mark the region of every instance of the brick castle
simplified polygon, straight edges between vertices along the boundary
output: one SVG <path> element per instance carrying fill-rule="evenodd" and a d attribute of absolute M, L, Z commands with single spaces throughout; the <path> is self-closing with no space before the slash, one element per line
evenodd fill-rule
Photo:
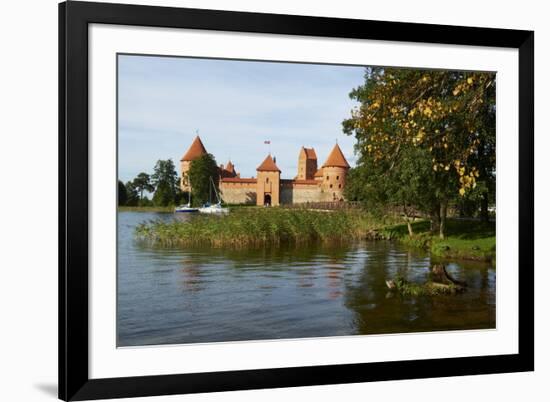
<path fill-rule="evenodd" d="M 269 154 L 257 168 L 256 178 L 241 178 L 231 160 L 225 165 L 219 165 L 220 178 L 219 182 L 220 194 L 224 202 L 234 204 L 278 205 L 283 204 L 292 204 L 309 202 L 338 201 L 344 200 L 343 193 L 346 181 L 346 176 L 350 166 L 337 143 L 322 166 L 318 168 L 316 151 L 312 148 L 301 147 L 298 158 L 298 171 L 295 179 L 281 179 L 281 172 L 276 163 L 276 159 Z M 207 152 L 199 136 L 198 135 L 180 161 L 181 185 L 182 191 L 189 191 L 188 172 L 193 161 Z"/>

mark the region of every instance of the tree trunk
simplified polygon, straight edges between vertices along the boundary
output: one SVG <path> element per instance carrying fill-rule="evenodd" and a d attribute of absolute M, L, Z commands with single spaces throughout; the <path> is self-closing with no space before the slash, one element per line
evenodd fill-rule
<path fill-rule="evenodd" d="M 483 222 L 488 222 L 489 220 L 488 203 L 489 205 L 489 196 L 488 192 L 484 192 L 482 196 L 481 203 L 480 217 Z"/>
<path fill-rule="evenodd" d="M 440 214 L 439 205 L 438 207 L 433 209 L 432 213 L 430 215 L 431 222 L 430 223 L 430 230 L 432 234 L 436 234 L 439 230 L 440 224 Z"/>
<path fill-rule="evenodd" d="M 410 221 L 407 218 L 407 226 L 409 235 L 411 238 L 414 234 L 412 226 Z"/>
<path fill-rule="evenodd" d="M 431 277 L 432 275 L 432 280 L 441 283 L 447 283 L 448 281 L 447 277 L 447 273 L 444 265 L 440 264 L 434 264 L 432 268 Z"/>
<path fill-rule="evenodd" d="M 403 214 L 404 214 L 407 225 L 409 235 L 411 238 L 414 234 L 410 219 L 409 212 L 411 211 L 408 211 L 406 205 L 403 205 Z M 413 213 L 414 215 L 414 212 Z"/>
<path fill-rule="evenodd" d="M 431 276 L 431 280 L 438 283 L 447 284 L 452 284 L 464 287 L 466 287 L 468 283 L 456 279 L 447 272 L 445 265 L 441 264 L 437 264 L 432 267 Z"/>
<path fill-rule="evenodd" d="M 440 216 L 439 235 L 440 239 L 444 239 L 446 235 L 446 228 L 447 210 L 448 202 L 447 200 L 443 200 L 440 205 Z"/>

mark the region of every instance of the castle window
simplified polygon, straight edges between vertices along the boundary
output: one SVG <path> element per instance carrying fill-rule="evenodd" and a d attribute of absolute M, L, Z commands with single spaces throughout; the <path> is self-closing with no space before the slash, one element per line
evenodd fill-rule
<path fill-rule="evenodd" d="M 334 187 L 332 186 L 334 185 L 330 184 L 330 188 Z"/>
<path fill-rule="evenodd" d="M 269 179 L 270 178 L 266 177 L 266 183 L 269 183 Z"/>
<path fill-rule="evenodd" d="M 339 176 L 336 176 L 336 180 L 339 180 Z"/>
<path fill-rule="evenodd" d="M 339 183 L 338 188 L 341 188 L 341 184 L 340 185 Z"/>
<path fill-rule="evenodd" d="M 329 180 L 329 176 L 327 174 L 326 180 L 328 181 Z"/>

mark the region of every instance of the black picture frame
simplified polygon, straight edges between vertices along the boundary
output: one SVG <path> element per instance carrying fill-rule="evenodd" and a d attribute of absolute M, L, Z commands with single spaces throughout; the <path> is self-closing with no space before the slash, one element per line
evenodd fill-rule
<path fill-rule="evenodd" d="M 512 372 L 534 371 L 534 32 L 528 31 L 344 19 L 192 9 L 70 1 L 59 5 L 59 398 L 65 400 L 82 400 L 283 387 Z M 318 366 L 99 379 L 89 379 L 88 320 L 88 99 L 88 27 L 91 23 L 229 31 L 379 40 L 514 48 L 519 50 L 519 261 L 519 341 L 517 354 Z"/>

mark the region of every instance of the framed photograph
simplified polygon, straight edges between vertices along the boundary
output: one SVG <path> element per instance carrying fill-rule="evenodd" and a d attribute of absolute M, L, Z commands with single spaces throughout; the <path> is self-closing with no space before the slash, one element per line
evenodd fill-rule
<path fill-rule="evenodd" d="M 59 245 L 59 397 L 65 401 L 527 371 L 534 370 L 534 169 L 534 32 L 526 31 L 69 1 L 59 5 Z"/>

